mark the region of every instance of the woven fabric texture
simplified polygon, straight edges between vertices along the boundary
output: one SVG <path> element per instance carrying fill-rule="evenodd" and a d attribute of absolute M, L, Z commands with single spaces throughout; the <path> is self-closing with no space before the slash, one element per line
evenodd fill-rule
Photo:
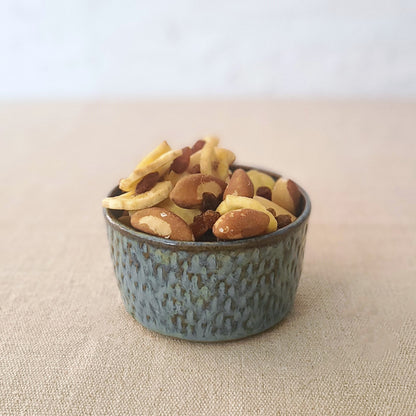
<path fill-rule="evenodd" d="M 416 103 L 223 101 L 219 102 L 180 102 L 2 103 L 0 111 L 0 415 L 10 415 L 416 415 Z M 280 324 L 263 334 L 235 342 L 203 344 L 167 338 L 144 329 L 124 309 L 113 270 L 100 200 L 157 143 L 166 138 L 173 147 L 182 147 L 205 133 L 219 134 L 223 146 L 236 152 L 239 163 L 259 166 L 288 175 L 301 184 L 311 196 L 312 206 L 303 269 L 293 310 Z"/>

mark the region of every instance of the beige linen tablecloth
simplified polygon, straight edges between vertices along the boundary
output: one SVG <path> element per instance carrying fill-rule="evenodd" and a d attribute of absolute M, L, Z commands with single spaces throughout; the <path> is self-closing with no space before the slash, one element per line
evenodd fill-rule
<path fill-rule="evenodd" d="M 21 104 L 4 102 L 0 107 L 1 164 L 0 169 L 0 415 L 416 415 L 416 103 L 338 102 L 194 102 L 113 102 Z M 220 135 L 223 145 L 235 151 L 239 162 L 266 167 L 294 178 L 309 192 L 313 204 L 303 272 L 293 310 L 281 324 L 261 335 L 237 342 L 214 344 L 191 343 L 161 336 L 144 329 L 124 310 L 113 273 L 101 210 L 101 198 L 157 143 L 166 138 L 173 147 L 180 147 L 207 133 Z"/>

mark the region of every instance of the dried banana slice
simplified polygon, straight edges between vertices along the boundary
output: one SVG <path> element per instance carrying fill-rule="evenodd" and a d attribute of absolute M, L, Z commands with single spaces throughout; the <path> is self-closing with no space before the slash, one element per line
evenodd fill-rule
<path fill-rule="evenodd" d="M 199 209 L 188 209 L 182 208 L 177 205 L 169 198 L 168 198 L 157 205 L 158 207 L 166 209 L 172 212 L 181 218 L 189 225 L 193 223 L 194 219 L 194 217 L 201 214 L 201 210 Z"/>
<path fill-rule="evenodd" d="M 187 171 L 190 172 L 196 173 L 197 172 L 194 172 L 198 164 L 200 167 L 200 163 L 202 150 L 198 150 L 190 156 L 190 160 L 189 165 Z M 200 173 L 200 168 L 199 170 L 197 173 Z"/>
<path fill-rule="evenodd" d="M 105 198 L 102 202 L 103 206 L 110 209 L 138 210 L 154 206 L 168 197 L 170 192 L 172 189 L 172 184 L 168 181 L 158 183 L 150 190 L 136 196 L 135 191 L 131 191 L 118 196 Z"/>
<path fill-rule="evenodd" d="M 121 180 L 119 186 L 122 190 L 126 192 L 133 191 L 140 179 L 141 179 L 148 174 L 154 172 L 158 172 L 161 177 L 169 168 L 171 164 L 175 158 L 182 154 L 182 150 L 176 150 L 174 151 L 169 151 L 163 154 L 147 165 L 139 168 L 133 171 L 129 176 L 129 177 Z"/>
<path fill-rule="evenodd" d="M 218 165 L 215 173 L 213 173 L 221 179 L 224 180 L 229 176 L 229 171 L 230 165 L 234 162 L 236 158 L 234 153 L 230 150 L 216 147 L 215 150 L 216 160 L 218 161 Z"/>
<path fill-rule="evenodd" d="M 273 189 L 275 181 L 271 176 L 257 170 L 253 169 L 248 171 L 247 170 L 247 174 L 251 180 L 254 186 L 254 191 L 256 195 L 256 193 L 258 188 L 264 186 Z"/>
<path fill-rule="evenodd" d="M 214 146 L 214 147 L 218 145 L 219 143 L 219 138 L 214 136 L 207 136 L 202 139 L 208 144 Z"/>
<path fill-rule="evenodd" d="M 205 175 L 212 175 L 214 172 L 214 168 L 213 166 L 214 162 L 217 162 L 216 157 L 214 144 L 207 142 L 201 151 L 200 164 L 200 173 L 204 174 Z"/>
<path fill-rule="evenodd" d="M 265 198 L 255 195 L 253 199 L 259 202 L 267 209 L 273 209 L 276 215 L 276 217 L 279 215 L 288 215 L 290 218 L 292 222 L 296 220 L 296 217 L 284 208 L 277 204 Z"/>
<path fill-rule="evenodd" d="M 180 173 L 179 174 L 172 171 L 169 172 L 164 175 L 164 180 L 170 181 L 171 182 L 174 187 L 178 181 L 185 176 L 186 176 L 190 175 L 186 172 Z"/>
<path fill-rule="evenodd" d="M 160 144 L 152 151 L 145 157 L 142 159 L 140 163 L 136 166 L 135 171 L 147 166 L 151 163 L 153 162 L 162 155 L 172 150 L 171 148 L 166 141 L 164 141 Z"/>

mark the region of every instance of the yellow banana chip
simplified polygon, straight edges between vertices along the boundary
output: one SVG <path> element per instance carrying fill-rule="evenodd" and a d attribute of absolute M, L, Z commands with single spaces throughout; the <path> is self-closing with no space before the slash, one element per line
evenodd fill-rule
<path fill-rule="evenodd" d="M 172 189 L 172 185 L 168 180 L 163 182 L 159 182 L 150 190 L 141 194 L 136 195 L 134 191 L 131 191 L 115 197 L 107 197 L 102 201 L 102 205 L 106 208 L 112 209 L 137 210 L 151 207 L 159 203 L 168 197 L 170 192 Z"/>
<path fill-rule="evenodd" d="M 214 147 L 215 146 L 211 143 L 207 142 L 201 151 L 200 164 L 200 172 L 203 174 L 208 175 L 212 175 L 213 173 L 213 164 L 215 160 L 216 162 L 216 157 Z"/>
<path fill-rule="evenodd" d="M 217 147 L 213 150 L 215 150 L 216 159 L 218 162 L 218 166 L 216 170 L 216 174 L 220 179 L 225 180 L 229 175 L 229 171 L 230 165 L 234 162 L 236 157 L 234 153 L 227 149 L 219 148 Z"/>
<path fill-rule="evenodd" d="M 253 199 L 259 202 L 267 209 L 267 208 L 271 208 L 275 211 L 276 215 L 276 216 L 281 215 L 289 215 L 291 219 L 292 222 L 296 220 L 296 217 L 288 211 L 279 205 L 265 198 L 255 195 Z"/>
<path fill-rule="evenodd" d="M 185 176 L 189 175 L 188 174 L 186 171 L 182 173 L 176 173 L 173 171 L 169 171 L 171 172 L 166 173 L 164 177 L 164 180 L 170 181 L 174 187 L 179 180 Z"/>
<path fill-rule="evenodd" d="M 169 151 L 165 153 L 158 157 L 150 163 L 143 167 L 140 167 L 132 172 L 129 177 L 121 180 L 119 186 L 124 192 L 134 191 L 135 188 L 140 179 L 141 179 L 148 174 L 154 172 L 158 172 L 161 177 L 169 168 L 174 159 L 182 154 L 182 150 L 176 150 L 174 151 Z"/>
<path fill-rule="evenodd" d="M 201 156 L 202 150 L 198 150 L 197 152 L 193 153 L 190 157 L 189 165 L 187 169 L 187 171 L 192 171 L 196 165 L 200 165 Z"/>
<path fill-rule="evenodd" d="M 214 147 L 218 145 L 219 143 L 219 138 L 218 138 L 214 136 L 207 136 L 202 139 L 208 144 L 214 146 Z"/>
<path fill-rule="evenodd" d="M 189 225 L 193 223 L 194 219 L 194 217 L 200 214 L 201 214 L 201 210 L 197 209 L 188 209 L 182 208 L 177 205 L 169 198 L 167 198 L 167 199 L 158 204 L 157 206 L 161 208 L 164 208 L 172 212 L 180 217 Z"/>
<path fill-rule="evenodd" d="M 247 171 L 247 174 L 251 180 L 254 186 L 254 192 L 256 193 L 257 189 L 260 187 L 265 186 L 271 188 L 269 189 L 273 189 L 275 181 L 271 176 L 261 172 L 254 169 Z"/>
<path fill-rule="evenodd" d="M 152 151 L 145 157 L 144 157 L 134 170 L 136 171 L 137 170 L 147 166 L 158 158 L 165 153 L 172 150 L 171 148 L 166 141 L 164 141 L 160 144 Z"/>

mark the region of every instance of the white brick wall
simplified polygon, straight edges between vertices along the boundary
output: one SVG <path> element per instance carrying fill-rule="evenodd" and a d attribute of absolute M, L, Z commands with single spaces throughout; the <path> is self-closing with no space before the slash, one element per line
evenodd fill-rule
<path fill-rule="evenodd" d="M 208 1 L 190 0 L 117 1 L 103 0 L 0 0 L 0 98 L 32 98 L 126 96 L 140 96 L 173 97 L 242 96 L 411 97 L 416 97 L 416 0 L 274 0 L 212 0 Z"/>

